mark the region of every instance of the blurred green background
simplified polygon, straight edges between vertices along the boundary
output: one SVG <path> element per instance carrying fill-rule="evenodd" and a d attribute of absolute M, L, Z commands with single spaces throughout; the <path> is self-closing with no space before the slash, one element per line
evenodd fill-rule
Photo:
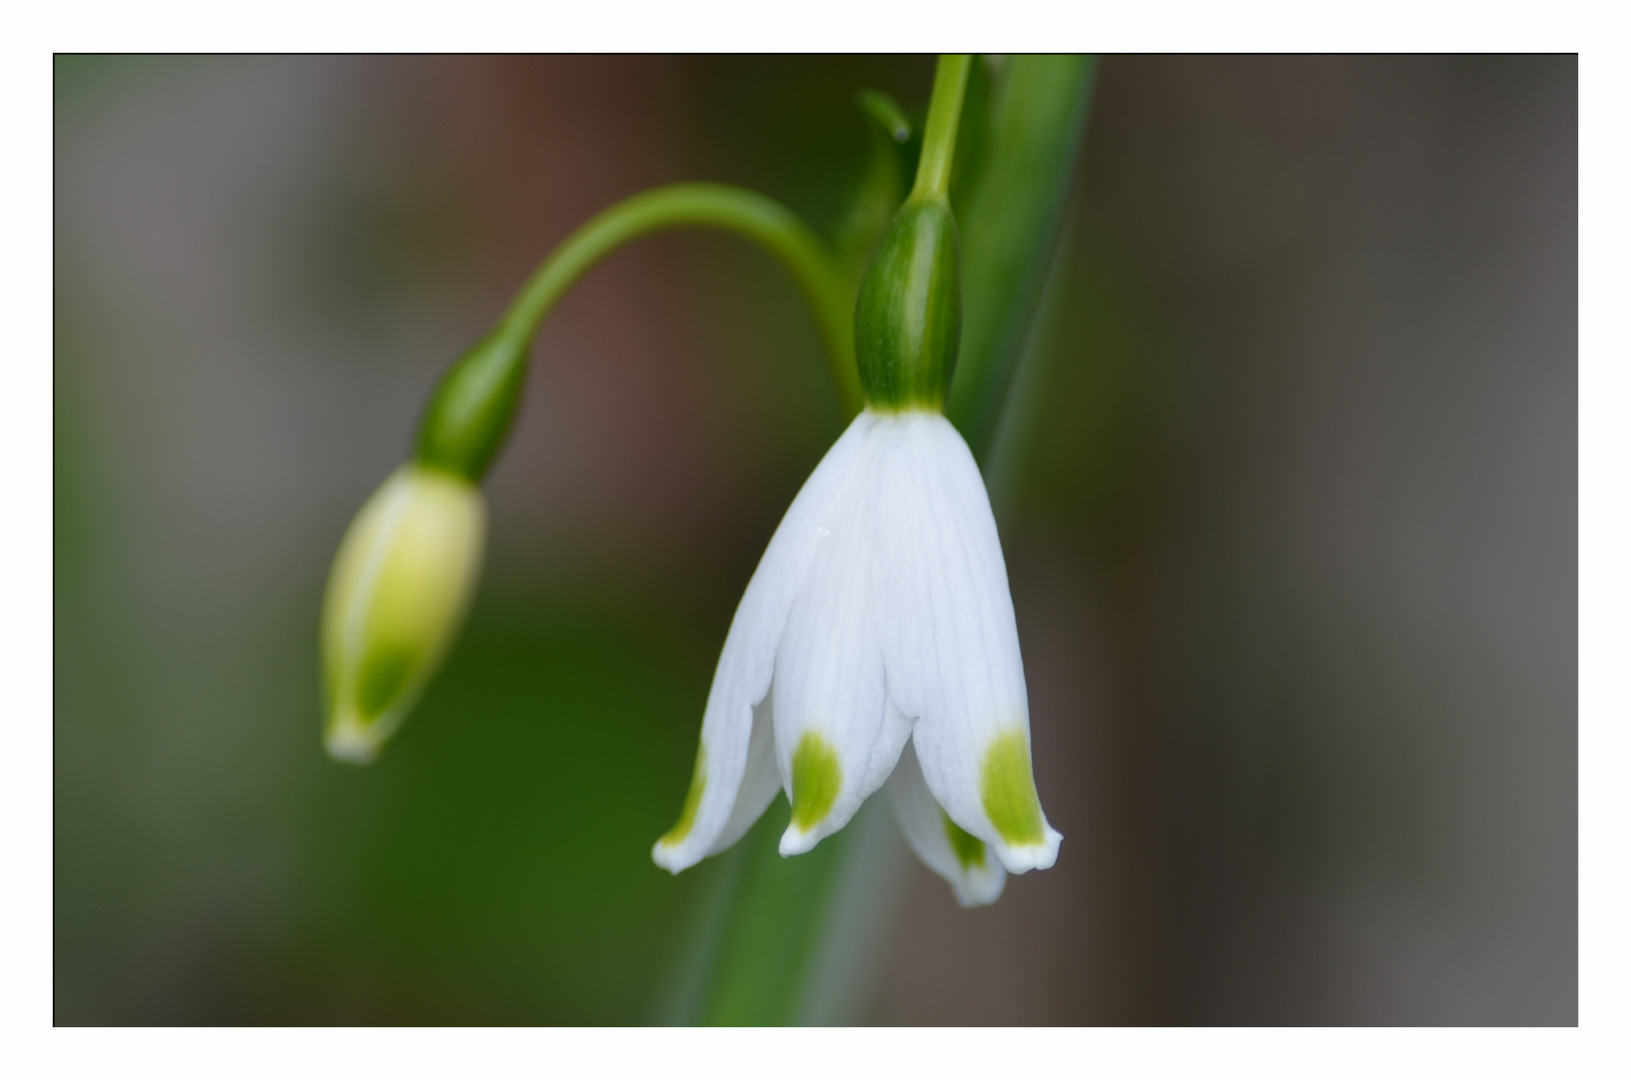
<path fill-rule="evenodd" d="M 483 332 L 533 265 L 588 215 L 647 186 L 690 178 L 742 183 L 782 200 L 821 230 L 837 224 L 867 147 L 853 92 L 870 85 L 920 108 L 933 62 L 911 58 L 57 58 L 55 248 L 55 1015 L 58 1023 L 644 1023 L 660 1015 L 691 919 L 719 866 L 670 877 L 648 859 L 683 798 L 714 661 L 741 590 L 790 498 L 843 424 L 811 320 L 770 260 L 732 238 L 688 233 L 646 240 L 593 271 L 544 327 L 518 432 L 489 483 L 492 544 L 470 622 L 443 674 L 374 768 L 333 765 L 319 747 L 317 611 L 330 558 L 353 512 L 405 454 L 418 409 L 440 369 Z M 1108 58 L 1103 61 L 1068 224 L 1018 397 L 996 492 L 1030 686 L 1039 790 L 1066 842 L 1056 869 L 1015 879 L 997 906 L 967 913 L 916 863 L 867 987 L 862 1018 L 879 1023 L 1575 1023 L 1576 1013 L 1576 71 L 1574 58 Z"/>

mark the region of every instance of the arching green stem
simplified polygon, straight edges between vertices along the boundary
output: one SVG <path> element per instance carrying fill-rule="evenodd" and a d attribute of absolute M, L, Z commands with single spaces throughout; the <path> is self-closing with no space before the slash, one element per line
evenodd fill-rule
<path fill-rule="evenodd" d="M 843 273 L 819 238 L 794 213 L 765 196 L 727 185 L 695 183 L 666 186 L 625 199 L 597 215 L 570 236 L 531 275 L 494 330 L 455 364 L 437 387 L 421 425 L 416 454 L 420 461 L 479 481 L 511 424 L 526 370 L 531 340 L 554 305 L 593 265 L 627 243 L 656 232 L 684 228 L 716 228 L 739 235 L 771 253 L 793 277 L 816 319 L 843 402 L 849 414 L 859 410 L 861 401 L 852 343 L 852 298 Z"/>
<path fill-rule="evenodd" d="M 531 336 L 560 297 L 595 263 L 626 243 L 655 232 L 681 228 L 711 227 L 734 233 L 766 249 L 792 275 L 816 317 L 836 376 L 846 396 L 859 398 L 850 347 L 849 309 L 853 299 L 824 244 L 797 216 L 772 199 L 739 187 L 691 182 L 662 187 L 625 199 L 593 218 L 569 237 L 527 281 L 503 321 Z"/>

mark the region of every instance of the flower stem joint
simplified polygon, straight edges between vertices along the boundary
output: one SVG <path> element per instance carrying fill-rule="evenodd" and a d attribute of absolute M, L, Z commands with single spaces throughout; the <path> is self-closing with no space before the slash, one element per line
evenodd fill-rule
<path fill-rule="evenodd" d="M 422 418 L 415 455 L 420 462 L 478 483 L 512 427 L 526 372 L 527 337 L 513 332 L 507 324 L 503 324 L 463 355 L 440 381 Z"/>
<path fill-rule="evenodd" d="M 957 227 L 943 199 L 913 199 L 901 208 L 884 235 L 862 282 L 856 312 L 856 350 L 862 388 L 869 408 L 894 411 L 912 407 L 942 409 L 955 367 L 961 330 L 960 279 Z"/>

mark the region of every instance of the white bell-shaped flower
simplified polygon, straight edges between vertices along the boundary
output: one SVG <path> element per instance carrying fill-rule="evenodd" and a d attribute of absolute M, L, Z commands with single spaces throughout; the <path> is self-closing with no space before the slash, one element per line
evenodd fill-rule
<path fill-rule="evenodd" d="M 654 846 L 654 861 L 676 873 L 736 843 L 782 789 L 792 805 L 791 821 L 779 844 L 782 855 L 801 854 L 849 821 L 867 797 L 888 782 L 903 832 L 920 859 L 949 882 L 964 905 L 991 903 L 1011 873 L 1052 866 L 1061 839 L 1042 814 L 1032 776 L 1028 708 L 1014 614 L 998 535 L 982 478 L 964 439 L 936 408 L 869 409 L 856 418 L 808 479 L 777 529 L 734 616 L 710 690 L 692 784 L 678 823 Z"/>

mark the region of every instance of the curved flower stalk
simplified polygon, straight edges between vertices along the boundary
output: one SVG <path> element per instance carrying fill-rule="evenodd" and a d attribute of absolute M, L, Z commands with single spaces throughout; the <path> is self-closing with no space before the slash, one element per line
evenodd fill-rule
<path fill-rule="evenodd" d="M 676 873 L 736 843 L 782 789 L 793 809 L 778 850 L 785 856 L 801 854 L 846 824 L 869 796 L 887 784 L 908 843 L 967 906 L 990 903 L 1002 893 L 1006 874 L 1053 866 L 1061 838 L 1045 821 L 1032 776 L 1028 707 L 1016 626 L 998 534 L 982 478 L 969 448 L 942 412 L 961 330 L 957 236 L 946 196 L 964 76 L 937 79 L 917 185 L 888 230 L 862 284 L 856 319 L 857 356 L 866 406 L 818 465 L 779 525 L 737 609 L 710 690 L 691 787 L 677 824 L 654 845 L 653 860 Z"/>
<path fill-rule="evenodd" d="M 794 214 L 765 196 L 720 184 L 678 184 L 652 190 L 616 203 L 578 229 L 534 272 L 497 326 L 449 368 L 433 394 L 420 424 L 413 461 L 393 474 L 357 515 L 336 556 L 325 600 L 322 654 L 328 705 L 324 742 L 332 758 L 359 764 L 371 763 L 420 696 L 456 636 L 478 574 L 486 516 L 479 485 L 513 425 L 528 365 L 531 338 L 554 305 L 595 263 L 632 240 L 666 229 L 704 227 L 730 231 L 764 248 L 791 273 L 814 314 L 847 407 L 857 408 L 860 390 L 849 348 L 850 321 L 842 272 L 816 236 Z"/>

